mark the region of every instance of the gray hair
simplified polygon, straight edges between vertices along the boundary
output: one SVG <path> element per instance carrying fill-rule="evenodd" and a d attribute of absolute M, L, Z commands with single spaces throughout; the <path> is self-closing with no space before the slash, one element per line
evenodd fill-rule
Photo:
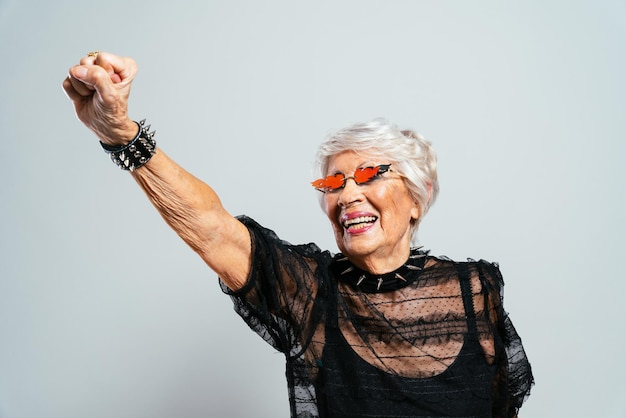
<path fill-rule="evenodd" d="M 362 152 L 377 158 L 390 162 L 393 170 L 402 176 L 410 194 L 420 207 L 420 217 L 411 227 L 412 240 L 416 241 L 419 222 L 435 201 L 439 191 L 437 176 L 437 158 L 430 142 L 412 130 L 400 130 L 393 124 L 384 119 L 376 119 L 363 123 L 358 123 L 330 134 L 319 147 L 317 155 L 316 169 L 321 178 L 326 175 L 330 159 L 341 152 L 348 151 Z"/>

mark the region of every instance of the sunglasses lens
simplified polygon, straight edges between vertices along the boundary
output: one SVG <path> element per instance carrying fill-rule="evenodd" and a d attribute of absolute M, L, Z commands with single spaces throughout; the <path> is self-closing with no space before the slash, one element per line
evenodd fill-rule
<path fill-rule="evenodd" d="M 312 182 L 311 183 L 312 186 L 317 189 L 324 189 L 326 184 L 326 180 L 324 179 L 319 179 Z"/>
<path fill-rule="evenodd" d="M 328 176 L 323 179 L 319 179 L 311 183 L 315 188 L 323 191 L 326 190 L 335 190 L 340 188 L 344 185 L 345 177 L 342 173 L 336 173 L 338 174 Z"/>
<path fill-rule="evenodd" d="M 367 182 L 371 180 L 378 174 L 380 166 L 370 167 L 360 168 L 355 171 L 354 176 L 355 182 L 358 184 L 362 184 Z"/>
<path fill-rule="evenodd" d="M 342 187 L 344 183 L 345 177 L 343 174 L 339 173 L 334 175 L 326 177 L 326 188 L 332 190 L 337 189 Z"/>

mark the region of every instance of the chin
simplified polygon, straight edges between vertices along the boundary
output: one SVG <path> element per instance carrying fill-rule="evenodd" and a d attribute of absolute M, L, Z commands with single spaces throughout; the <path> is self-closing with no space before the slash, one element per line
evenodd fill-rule
<path fill-rule="evenodd" d="M 344 255 L 357 256 L 364 256 L 370 254 L 376 250 L 376 246 L 372 245 L 371 241 L 363 242 L 359 243 L 351 242 L 347 244 L 344 241 L 339 247 L 341 251 Z"/>

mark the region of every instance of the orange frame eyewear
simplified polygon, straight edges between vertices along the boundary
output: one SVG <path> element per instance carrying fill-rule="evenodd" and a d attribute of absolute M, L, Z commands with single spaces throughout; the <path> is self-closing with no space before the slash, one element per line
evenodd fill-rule
<path fill-rule="evenodd" d="M 347 177 L 342 173 L 337 173 L 311 182 L 312 186 L 319 191 L 324 192 L 332 191 L 340 189 L 344 187 L 348 179 L 353 179 L 357 185 L 365 184 L 373 180 L 382 174 L 392 170 L 390 168 L 391 164 L 385 164 L 372 167 L 357 168 L 353 175 Z"/>

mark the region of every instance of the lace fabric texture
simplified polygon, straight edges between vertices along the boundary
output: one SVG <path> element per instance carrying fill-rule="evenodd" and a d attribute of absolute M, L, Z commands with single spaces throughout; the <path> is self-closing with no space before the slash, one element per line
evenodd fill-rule
<path fill-rule="evenodd" d="M 339 258 L 313 244 L 291 245 L 247 217 L 239 217 L 251 232 L 253 259 L 249 280 L 243 289 L 232 293 L 222 282 L 222 289 L 232 297 L 236 310 L 251 328 L 276 349 L 286 355 L 286 371 L 292 417 L 445 417 L 514 417 L 529 393 L 533 382 L 532 372 L 520 339 L 502 305 L 502 278 L 496 265 L 483 261 L 454 262 L 444 258 L 424 257 L 422 270 L 412 279 L 380 292 L 365 292 L 342 278 L 337 266 Z"/>

